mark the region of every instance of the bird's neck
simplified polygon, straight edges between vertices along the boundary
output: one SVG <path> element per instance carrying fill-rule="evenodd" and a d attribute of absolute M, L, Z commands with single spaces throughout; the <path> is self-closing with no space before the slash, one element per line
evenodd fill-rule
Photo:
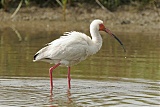
<path fill-rule="evenodd" d="M 102 45 L 102 38 L 99 32 L 99 29 L 98 31 L 95 27 L 95 29 L 93 28 L 89 30 L 91 31 L 90 32 L 92 39 L 93 42 L 95 47 L 97 48 L 97 51 L 100 50 L 100 49 Z"/>

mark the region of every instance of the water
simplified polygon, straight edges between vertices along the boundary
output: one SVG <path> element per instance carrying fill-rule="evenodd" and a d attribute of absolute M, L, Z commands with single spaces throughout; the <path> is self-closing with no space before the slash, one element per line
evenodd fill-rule
<path fill-rule="evenodd" d="M 48 87 L 49 82 L 47 78 L 41 77 L 43 78 L 37 77 L 39 78 L 17 78 L 13 77 L 15 78 L 9 78 L 1 79 L 1 94 L 0 99 L 1 106 L 40 106 L 74 106 L 110 106 L 108 105 L 117 106 L 140 106 L 159 105 L 159 90 L 160 92 L 158 85 L 160 84 L 156 81 L 154 82 L 149 80 L 137 79 L 119 78 L 111 77 L 106 81 L 89 80 L 77 79 L 73 79 L 72 82 L 72 89 L 68 91 L 66 84 L 67 84 L 66 79 L 61 78 L 55 79 L 54 80 L 55 85 L 54 90 L 52 96 L 49 92 L 49 85 Z"/>
<path fill-rule="evenodd" d="M 68 90 L 67 85 L 67 67 L 60 67 L 56 69 L 53 73 L 53 79 L 54 85 L 53 94 L 50 93 L 49 78 L 48 70 L 52 65 L 42 62 L 38 62 L 34 63 L 32 62 L 34 54 L 47 43 L 59 37 L 64 31 L 58 31 L 36 30 L 33 28 L 25 30 L 23 29 L 17 29 L 13 27 L 8 27 L 0 30 L 0 96 L 0 106 L 14 106 L 18 107 L 23 106 L 66 106 L 70 107 L 81 106 L 146 106 L 156 106 L 160 105 L 160 59 L 160 35 L 155 33 L 130 33 L 114 32 L 121 40 L 125 46 L 127 51 L 128 52 L 124 53 L 122 48 L 116 40 L 109 36 L 105 36 L 106 34 L 102 32 L 103 38 L 103 46 L 101 50 L 95 55 L 88 57 L 86 60 L 75 66 L 71 67 L 71 88 L 72 89 Z"/>

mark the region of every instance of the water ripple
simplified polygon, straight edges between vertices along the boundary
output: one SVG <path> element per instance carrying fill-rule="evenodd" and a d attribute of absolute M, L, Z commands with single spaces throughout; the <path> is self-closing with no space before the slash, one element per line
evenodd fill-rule
<path fill-rule="evenodd" d="M 159 82 L 157 81 L 143 80 L 139 79 L 117 78 L 110 78 L 106 81 L 81 80 L 79 79 L 72 79 L 72 89 L 70 90 L 67 89 L 67 83 L 66 79 L 54 79 L 54 87 L 53 94 L 50 94 L 49 87 L 49 82 L 48 78 L 1 78 L 0 81 L 0 90 L 1 88 L 0 95 L 0 106 L 17 106 L 15 107 L 22 106 L 68 106 L 72 107 L 79 106 L 132 106 L 156 106 L 160 105 L 159 98 L 159 94 L 160 91 L 159 86 Z"/>

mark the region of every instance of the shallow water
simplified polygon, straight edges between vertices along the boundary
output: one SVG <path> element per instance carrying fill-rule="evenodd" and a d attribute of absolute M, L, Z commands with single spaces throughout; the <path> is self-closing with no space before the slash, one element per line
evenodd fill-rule
<path fill-rule="evenodd" d="M 72 87 L 69 91 L 67 88 L 66 82 L 67 83 L 66 79 L 60 78 L 58 78 L 54 79 L 55 86 L 52 94 L 50 94 L 49 89 L 49 85 L 48 87 L 49 82 L 48 78 L 41 77 L 35 78 L 17 78 L 13 77 L 15 78 L 6 78 L 0 79 L 1 83 L 0 84 L 1 94 L 0 98 L 1 106 L 56 106 L 110 106 L 108 105 L 116 106 L 143 106 L 156 105 L 158 106 L 160 104 L 159 99 L 159 85 L 158 81 L 153 81 L 141 79 L 137 79 L 119 78 L 111 77 L 106 81 L 89 80 L 75 79 L 72 80 Z"/>
<path fill-rule="evenodd" d="M 125 54 L 123 50 L 116 40 L 109 36 L 102 32 L 103 38 L 103 45 L 101 50 L 95 55 L 91 56 L 84 61 L 79 64 L 75 66 L 71 67 L 71 75 L 72 79 L 71 84 L 71 90 L 68 90 L 66 77 L 67 77 L 67 67 L 60 67 L 55 70 L 53 74 L 53 78 L 54 84 L 53 94 L 50 93 L 48 70 L 52 65 L 42 62 L 38 62 L 34 63 L 32 62 L 34 54 L 47 43 L 59 37 L 59 35 L 63 34 L 58 32 L 65 32 L 63 31 L 54 32 L 42 31 L 37 31 L 33 29 L 35 28 L 24 30 L 17 29 L 13 27 L 9 28 L 0 29 L 0 90 L 0 106 L 46 106 L 67 106 L 71 107 L 78 106 L 156 106 L 160 105 L 159 101 L 160 91 L 160 47 L 160 35 L 152 33 L 130 33 L 114 32 L 121 40 L 125 46 L 127 51 Z"/>

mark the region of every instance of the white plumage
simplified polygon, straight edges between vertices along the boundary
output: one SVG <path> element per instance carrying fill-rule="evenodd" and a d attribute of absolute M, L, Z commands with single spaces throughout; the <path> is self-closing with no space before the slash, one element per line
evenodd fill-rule
<path fill-rule="evenodd" d="M 65 32 L 63 37 L 62 35 L 60 38 L 53 41 L 47 44 L 47 46 L 43 48 L 36 53 L 33 61 L 45 61 L 51 63 L 56 63 L 54 64 L 60 63 L 65 66 L 71 66 L 76 64 L 81 61 L 86 59 L 88 55 L 91 55 L 96 53 L 100 49 L 102 45 L 102 41 L 99 41 L 98 43 L 94 41 L 88 36 L 86 34 L 74 31 L 70 31 L 72 32 Z M 99 30 L 98 28 L 97 31 Z"/>
<path fill-rule="evenodd" d="M 120 43 L 123 47 L 123 45 L 119 39 L 113 34 L 103 25 L 103 21 L 97 19 L 93 21 L 92 22 L 90 25 L 90 30 L 91 38 L 88 36 L 86 34 L 74 31 L 70 32 L 65 32 L 63 37 L 62 35 L 60 38 L 53 41 L 47 44 L 47 46 L 46 46 L 37 52 L 34 57 L 34 62 L 37 61 L 45 61 L 51 63 L 55 63 L 55 65 L 49 69 L 50 76 L 50 80 L 51 90 L 51 92 L 53 88 L 52 77 L 52 71 L 57 67 L 60 65 L 67 66 L 68 68 L 68 85 L 70 89 L 70 79 L 71 81 L 70 74 L 70 66 L 74 65 L 87 58 L 87 56 L 92 55 L 98 52 L 100 49 L 102 45 L 102 39 L 100 34 L 99 31 L 104 31 L 115 38 Z"/>

